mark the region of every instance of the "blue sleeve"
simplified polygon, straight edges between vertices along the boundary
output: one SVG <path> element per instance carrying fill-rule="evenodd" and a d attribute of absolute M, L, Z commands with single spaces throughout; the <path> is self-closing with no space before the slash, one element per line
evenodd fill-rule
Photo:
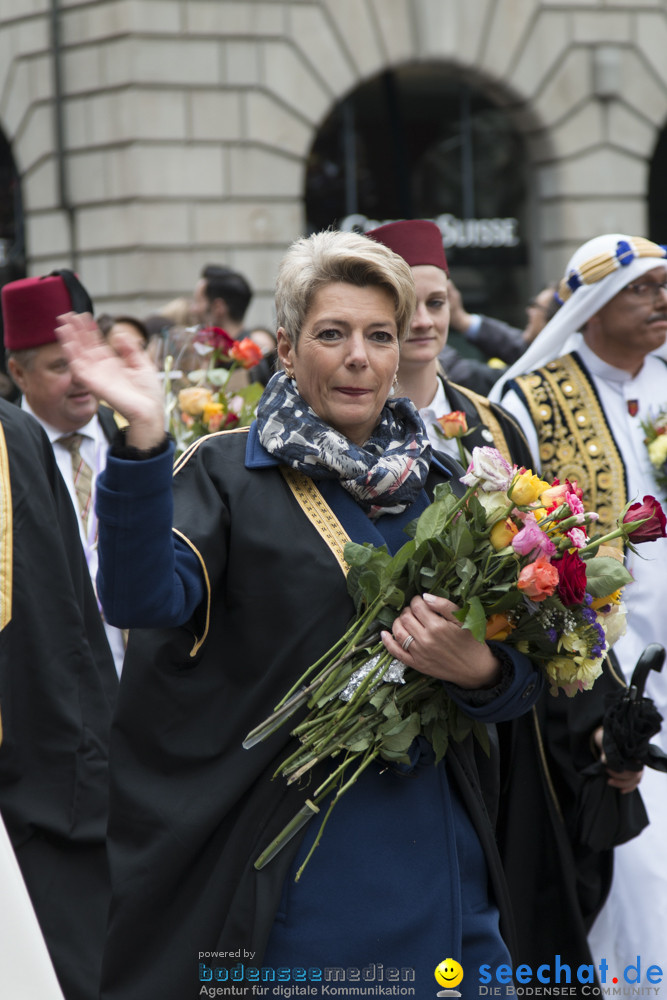
<path fill-rule="evenodd" d="M 502 689 L 497 696 L 476 704 L 474 698 L 475 692 L 470 692 L 471 697 L 469 701 L 463 689 L 448 684 L 447 688 L 451 697 L 468 716 L 484 723 L 495 723 L 507 721 L 522 715 L 529 710 L 541 695 L 545 683 L 544 674 L 526 656 L 514 648 L 503 643 L 491 643 L 492 647 L 502 652 L 503 658 L 512 662 L 513 674 L 508 686 L 502 685 Z"/>
<path fill-rule="evenodd" d="M 197 555 L 172 532 L 173 506 L 172 490 L 173 446 L 171 442 L 168 451 L 149 459 L 139 461 L 122 459 L 109 454 L 106 468 L 98 478 L 96 508 L 99 522 L 98 543 L 99 553 L 98 592 L 106 620 L 117 627 L 176 627 L 190 620 L 205 594 L 203 572 Z"/>

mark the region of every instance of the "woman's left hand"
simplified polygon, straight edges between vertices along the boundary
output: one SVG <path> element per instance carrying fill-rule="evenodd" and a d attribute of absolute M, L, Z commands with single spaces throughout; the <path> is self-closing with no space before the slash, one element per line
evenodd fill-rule
<path fill-rule="evenodd" d="M 469 689 L 491 687 L 500 680 L 501 670 L 500 664 L 488 645 L 477 641 L 468 629 L 464 629 L 454 615 L 457 605 L 447 599 L 426 594 L 421 597 L 415 597 L 393 622 L 392 632 L 382 631 L 382 640 L 387 650 L 397 659 L 418 671 Z"/>

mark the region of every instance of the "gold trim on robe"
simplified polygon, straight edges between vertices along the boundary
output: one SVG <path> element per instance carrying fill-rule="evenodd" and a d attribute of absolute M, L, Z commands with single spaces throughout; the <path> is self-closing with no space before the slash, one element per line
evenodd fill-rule
<path fill-rule="evenodd" d="M 349 571 L 349 567 L 344 557 L 344 546 L 350 540 L 348 535 L 311 478 L 289 467 L 281 466 L 280 470 L 295 498 L 304 512 L 332 552 L 345 576 Z"/>
<path fill-rule="evenodd" d="M 551 362 L 537 371 L 517 378 L 516 382 L 525 398 L 538 435 L 542 475 L 548 479 L 576 481 L 583 491 L 587 508 L 598 513 L 600 533 L 615 529 L 617 518 L 627 502 L 627 489 L 624 464 L 595 391 L 585 371 L 573 355 L 567 355 Z M 623 545 L 619 538 L 615 544 Z"/>

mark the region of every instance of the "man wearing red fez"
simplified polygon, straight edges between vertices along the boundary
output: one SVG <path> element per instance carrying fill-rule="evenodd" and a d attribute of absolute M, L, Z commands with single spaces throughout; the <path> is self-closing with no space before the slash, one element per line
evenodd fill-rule
<path fill-rule="evenodd" d="M 110 888 L 106 851 L 108 792 L 108 739 L 118 680 L 81 544 L 78 520 L 47 436 L 37 422 L 13 404 L 0 399 L 0 813 L 65 1000 L 97 1000 Z M 0 932 L 5 956 L 10 938 L 18 961 L 0 961 L 0 996 L 5 1000 L 20 996 L 59 996 L 6 840 L 0 854 Z M 21 342 L 11 307 L 19 302 L 9 290 L 9 338 L 15 354 L 15 370 L 25 386 L 31 383 L 46 351 L 52 356 L 53 343 L 39 343 L 45 330 L 44 299 L 37 297 L 34 322 Z M 59 279 L 48 283 L 46 297 L 54 314 L 71 307 Z M 43 379 L 62 378 L 48 367 Z"/>
<path fill-rule="evenodd" d="M 97 572 L 97 521 L 94 507 L 96 478 L 105 466 L 109 443 L 117 428 L 111 411 L 106 407 L 99 407 L 98 400 L 72 376 L 64 352 L 54 335 L 58 316 L 68 312 L 92 312 L 92 303 L 85 288 L 71 271 L 63 270 L 46 276 L 26 278 L 5 285 L 2 289 L 2 306 L 8 370 L 22 394 L 21 407 L 37 419 L 47 434 L 79 520 L 80 536 L 93 582 Z M 121 630 L 106 626 L 107 635 L 119 675 L 123 664 L 124 642 Z"/>

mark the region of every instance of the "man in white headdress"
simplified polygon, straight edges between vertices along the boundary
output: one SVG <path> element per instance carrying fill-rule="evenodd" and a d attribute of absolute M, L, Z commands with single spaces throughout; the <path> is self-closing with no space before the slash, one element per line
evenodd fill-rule
<path fill-rule="evenodd" d="M 533 453 L 536 468 L 546 478 L 577 480 L 589 508 L 599 512 L 601 528 L 611 527 L 625 504 L 651 494 L 663 500 L 648 455 L 641 423 L 667 407 L 667 363 L 653 353 L 663 347 L 667 333 L 667 252 L 648 240 L 612 233 L 587 241 L 572 257 L 557 292 L 564 304 L 527 351 L 505 374 L 491 394 L 518 418 Z M 665 966 L 667 914 L 667 775 L 646 768 L 641 789 L 651 824 L 636 838 L 614 849 L 614 878 L 610 894 L 590 933 L 592 956 L 607 960 L 609 973 L 624 983 L 624 969 L 641 958 L 641 983 L 649 964 Z M 636 579 L 625 591 L 628 628 L 613 649 L 628 680 L 642 650 L 653 641 L 667 647 L 667 616 L 663 608 L 667 539 L 660 539 L 636 555 L 626 552 L 626 564 Z M 667 717 L 667 675 L 651 673 L 645 694 L 653 699 L 663 717 Z M 664 731 L 652 740 L 667 751 L 667 735 Z"/>

